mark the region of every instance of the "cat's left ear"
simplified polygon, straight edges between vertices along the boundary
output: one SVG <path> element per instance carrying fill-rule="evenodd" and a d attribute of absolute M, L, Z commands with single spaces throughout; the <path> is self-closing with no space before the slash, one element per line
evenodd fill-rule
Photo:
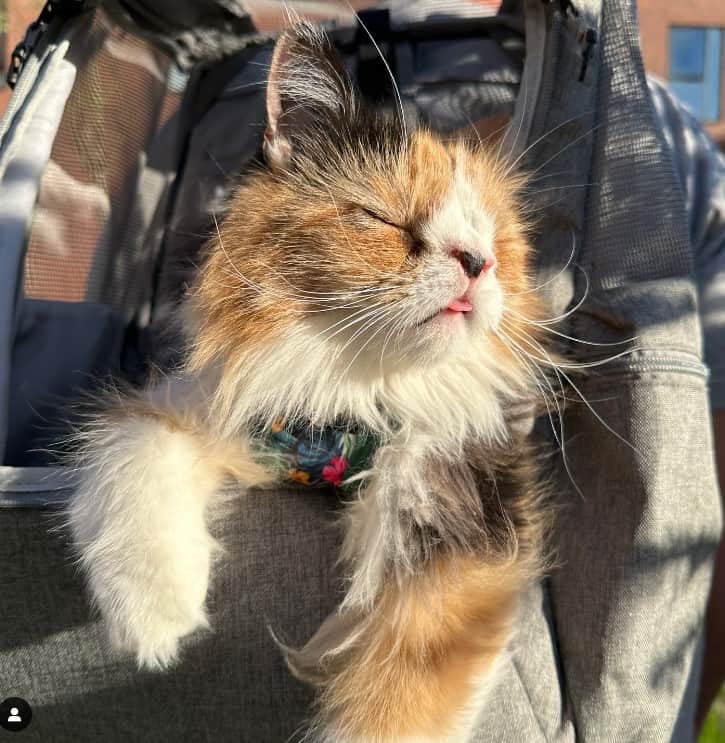
<path fill-rule="evenodd" d="M 354 115 L 357 105 L 354 89 L 339 57 L 328 37 L 321 29 L 306 23 L 301 23 L 283 32 L 275 45 L 267 85 L 267 127 L 264 138 L 265 157 L 272 168 L 287 169 L 298 151 L 313 148 L 321 140 L 335 135 L 344 121 Z"/>

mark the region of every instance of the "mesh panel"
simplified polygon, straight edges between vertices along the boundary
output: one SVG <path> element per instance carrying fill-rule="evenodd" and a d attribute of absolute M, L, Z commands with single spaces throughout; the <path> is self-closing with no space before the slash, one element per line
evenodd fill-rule
<path fill-rule="evenodd" d="M 24 297 L 20 304 L 13 347 L 5 463 L 22 467 L 46 463 L 44 450 L 65 433 L 69 414 L 67 402 L 109 375 L 137 383 L 144 377 L 148 352 L 142 327 L 148 324 L 169 196 L 180 157 L 179 109 L 186 78 L 175 70 L 167 57 L 137 37 L 124 31 L 96 8 L 72 33 L 68 58 L 78 71 L 41 183 L 30 232 L 24 268 Z"/>
<path fill-rule="evenodd" d="M 169 60 L 146 43 L 111 23 L 101 11 L 95 11 L 72 45 L 69 57 L 78 67 L 78 77 L 53 148 L 50 163 L 42 179 L 38 204 L 34 217 L 25 266 L 24 290 L 27 298 L 75 302 L 87 300 L 109 304 L 127 314 L 138 308 L 128 307 L 128 285 L 147 281 L 154 250 L 142 232 L 148 228 L 150 217 L 164 193 L 163 183 L 143 192 L 147 169 L 173 168 L 173 163 L 153 162 L 157 150 L 170 138 L 170 121 L 179 107 L 182 87 L 170 70 Z M 130 246 L 146 255 L 130 260 L 123 252 Z"/>

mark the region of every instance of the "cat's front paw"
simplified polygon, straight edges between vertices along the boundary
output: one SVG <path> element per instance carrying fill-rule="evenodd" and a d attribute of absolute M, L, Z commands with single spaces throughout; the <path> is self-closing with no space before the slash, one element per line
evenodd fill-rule
<path fill-rule="evenodd" d="M 139 668 L 159 670 L 169 667 L 178 661 L 182 639 L 197 630 L 209 628 L 209 623 L 203 605 L 180 596 L 178 601 L 166 602 L 163 607 L 158 604 L 143 606 L 137 601 L 133 600 L 135 608 L 123 616 L 102 611 L 112 646 L 117 650 L 134 654 Z"/>
<path fill-rule="evenodd" d="M 360 499 L 349 506 L 347 512 L 348 522 L 342 555 L 351 567 L 350 586 L 344 602 L 346 608 L 369 609 L 374 603 L 386 576 L 394 574 L 399 580 L 415 574 L 439 551 L 441 545 L 466 552 L 481 546 L 486 540 L 479 484 L 479 476 L 464 457 L 447 458 L 426 447 L 427 441 L 404 440 L 403 444 L 389 444 L 378 452 L 374 470 Z"/>
<path fill-rule="evenodd" d="M 83 552 L 81 558 L 86 568 L 89 586 L 95 606 L 100 610 L 112 644 L 116 649 L 133 653 L 140 668 L 160 669 L 171 665 L 178 659 L 181 639 L 193 632 L 209 626 L 205 606 L 213 542 L 204 540 L 195 545 L 165 542 L 157 537 L 156 544 L 147 544 L 142 551 L 139 544 L 110 550 L 96 543 Z"/>
<path fill-rule="evenodd" d="M 421 477 L 422 465 L 417 470 L 409 455 L 386 451 L 378 457 L 379 468 L 370 479 L 362 498 L 349 506 L 346 514 L 348 521 L 343 549 L 343 556 L 352 569 L 349 588 L 343 605 L 348 608 L 365 609 L 372 606 L 387 574 L 393 571 L 401 575 L 413 573 L 426 557 L 428 533 L 435 524 L 438 502 Z"/>
<path fill-rule="evenodd" d="M 70 533 L 95 606 L 99 609 L 115 646 L 134 653 L 140 666 L 154 668 L 168 666 L 178 657 L 181 638 L 208 624 L 204 607 L 215 543 L 206 526 L 206 505 L 222 484 L 222 472 L 205 448 L 205 444 L 180 427 L 170 427 L 166 418 L 127 416 L 125 410 L 115 418 L 101 418 L 90 433 L 80 460 L 77 489 L 66 510 Z"/>

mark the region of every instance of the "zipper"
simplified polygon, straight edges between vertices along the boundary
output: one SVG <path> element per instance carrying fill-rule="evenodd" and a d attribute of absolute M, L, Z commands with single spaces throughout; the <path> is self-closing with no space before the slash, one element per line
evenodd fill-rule
<path fill-rule="evenodd" d="M 28 57 L 36 47 L 51 21 L 57 18 L 68 18 L 81 10 L 85 0 L 48 0 L 37 18 L 27 29 L 23 40 L 19 42 L 12 53 L 6 80 L 9 87 L 13 89 L 17 83 L 23 68 Z"/>

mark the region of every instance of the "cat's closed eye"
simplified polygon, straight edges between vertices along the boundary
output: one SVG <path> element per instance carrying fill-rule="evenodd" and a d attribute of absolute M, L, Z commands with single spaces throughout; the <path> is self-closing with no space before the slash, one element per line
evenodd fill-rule
<path fill-rule="evenodd" d="M 364 214 L 372 219 L 399 229 L 406 229 L 398 224 L 390 218 L 374 208 L 363 206 L 359 206 L 358 209 Z"/>
<path fill-rule="evenodd" d="M 414 256 L 422 253 L 425 247 L 424 242 L 415 234 L 415 230 L 408 225 L 400 224 L 393 218 L 383 213 L 374 207 L 360 206 L 356 207 L 358 211 L 368 223 L 373 222 L 381 223 L 397 230 L 404 235 L 408 243 L 409 252 Z"/>

